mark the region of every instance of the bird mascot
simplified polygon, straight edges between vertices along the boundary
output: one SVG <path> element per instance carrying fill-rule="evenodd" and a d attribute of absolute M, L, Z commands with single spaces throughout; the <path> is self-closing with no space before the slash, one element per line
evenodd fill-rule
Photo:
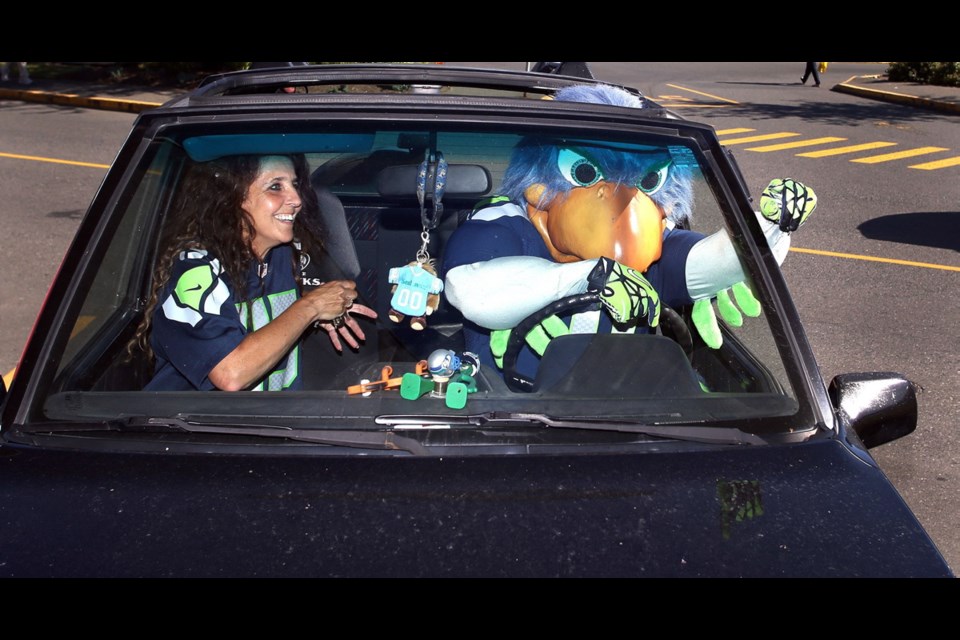
<path fill-rule="evenodd" d="M 532 370 L 550 339 L 564 333 L 633 331 L 639 326 L 656 327 L 662 302 L 675 308 L 693 304 L 692 321 L 706 344 L 717 349 L 722 341 L 713 304 L 729 324 L 743 322 L 739 311 L 755 317 L 761 309 L 748 286 L 733 244 L 724 229 L 707 236 L 687 228 L 693 215 L 692 171 L 672 147 L 641 149 L 596 142 L 530 137 L 519 142 L 504 175 L 500 195 L 482 203 L 452 235 L 445 252 L 441 271 L 448 300 L 463 313 L 467 350 L 499 365 L 511 329 L 532 313 L 561 298 L 586 291 L 599 293 L 600 308 L 545 321 L 525 338 L 528 345 L 517 364 Z M 773 180 L 762 194 L 758 218 L 778 264 L 786 257 L 791 233 L 804 223 L 817 204 L 813 190 L 792 179 Z M 606 85 L 576 85 L 555 93 L 554 100 L 644 108 L 643 99 L 622 89 Z"/>

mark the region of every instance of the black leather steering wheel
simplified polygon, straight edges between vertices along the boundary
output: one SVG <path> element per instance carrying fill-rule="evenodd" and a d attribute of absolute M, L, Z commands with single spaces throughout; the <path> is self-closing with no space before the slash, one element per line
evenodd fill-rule
<path fill-rule="evenodd" d="M 531 392 L 534 388 L 534 379 L 520 373 L 515 369 L 519 354 L 526 342 L 526 335 L 537 325 L 552 315 L 583 310 L 600 302 L 600 294 L 596 292 L 586 292 L 565 297 L 552 302 L 527 316 L 511 331 L 502 360 L 502 369 L 505 382 L 511 390 L 521 392 Z M 660 333 L 676 341 L 689 356 L 693 348 L 693 340 L 689 329 L 681 316 L 673 309 L 661 301 L 661 307 L 659 327 Z"/>

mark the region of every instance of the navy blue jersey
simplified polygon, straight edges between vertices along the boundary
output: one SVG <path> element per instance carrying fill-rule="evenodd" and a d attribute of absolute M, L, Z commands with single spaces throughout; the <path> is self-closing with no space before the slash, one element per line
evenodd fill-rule
<path fill-rule="evenodd" d="M 156 358 L 155 375 L 145 390 L 210 390 L 215 388 L 208 376 L 211 370 L 240 344 L 247 333 L 263 327 L 289 307 L 299 296 L 292 266 L 292 248 L 282 244 L 268 253 L 261 285 L 259 265 L 253 264 L 248 272 L 247 301 L 238 301 L 235 289 L 216 257 L 201 249 L 188 250 L 180 253 L 171 271 L 171 276 L 160 297 L 153 318 L 151 342 Z M 302 389 L 300 370 L 300 348 L 298 344 L 277 365 L 276 369 L 252 387 L 253 390 Z"/>

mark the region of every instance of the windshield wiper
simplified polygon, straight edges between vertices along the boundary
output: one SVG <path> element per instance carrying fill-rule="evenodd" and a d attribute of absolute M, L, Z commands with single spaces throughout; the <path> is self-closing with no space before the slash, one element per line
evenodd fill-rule
<path fill-rule="evenodd" d="M 38 425 L 26 428 L 23 432 L 35 435 L 105 431 L 150 431 L 165 430 L 192 433 L 218 434 L 285 439 L 324 445 L 407 452 L 416 455 L 427 455 L 431 449 L 416 438 L 399 435 L 394 431 L 419 431 L 435 429 L 491 429 L 517 427 L 590 430 L 636 434 L 657 438 L 714 444 L 769 444 L 765 439 L 729 426 L 719 427 L 649 423 L 659 419 L 676 421 L 680 414 L 647 415 L 647 423 L 625 420 L 583 418 L 561 419 L 542 413 L 508 412 L 496 411 L 476 414 L 454 415 L 427 415 L 407 414 L 376 416 L 375 423 L 389 427 L 385 430 L 336 430 L 321 428 L 301 428 L 270 424 L 222 424 L 206 421 L 190 420 L 180 417 L 154 417 L 132 416 L 104 424 Z"/>
<path fill-rule="evenodd" d="M 135 417 L 111 421 L 107 428 L 103 425 L 37 426 L 23 431 L 34 434 L 55 434 L 76 432 L 111 431 L 131 431 L 168 430 L 192 433 L 223 434 L 272 438 L 279 438 L 326 445 L 383 450 L 404 451 L 417 455 L 424 455 L 427 450 L 418 440 L 386 431 L 307 429 L 275 425 L 252 424 L 241 426 L 192 421 L 177 417 Z"/>
<path fill-rule="evenodd" d="M 768 444 L 763 438 L 731 427 L 705 427 L 686 425 L 670 425 L 639 423 L 634 421 L 584 418 L 572 419 L 558 419 L 546 414 L 517 412 L 496 412 L 462 415 L 383 415 L 376 418 L 376 423 L 400 429 L 435 428 L 439 426 L 460 427 L 474 426 L 479 428 L 529 426 L 552 428 L 624 432 L 669 439 L 710 443 L 737 444 Z M 676 419 L 680 414 L 667 414 L 660 416 L 649 416 L 648 419 Z"/>

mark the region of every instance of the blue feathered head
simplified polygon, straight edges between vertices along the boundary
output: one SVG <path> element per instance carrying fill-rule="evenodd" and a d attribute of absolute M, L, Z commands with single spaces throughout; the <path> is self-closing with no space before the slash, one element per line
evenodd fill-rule
<path fill-rule="evenodd" d="M 690 171 L 686 166 L 673 163 L 666 147 L 642 151 L 632 148 L 583 143 L 573 140 L 556 140 L 537 136 L 523 139 L 514 150 L 510 163 L 505 172 L 500 193 L 519 203 L 526 203 L 525 191 L 530 185 L 540 184 L 546 187 L 538 202 L 528 203 L 539 209 L 559 196 L 564 197 L 572 189 L 579 186 L 589 186 L 601 180 L 613 183 L 639 187 L 663 210 L 667 218 L 676 224 L 685 224 L 691 216 L 693 204 L 692 181 Z M 644 109 L 643 99 L 622 89 L 607 85 L 577 85 L 562 89 L 554 95 L 554 100 L 619 106 Z"/>

